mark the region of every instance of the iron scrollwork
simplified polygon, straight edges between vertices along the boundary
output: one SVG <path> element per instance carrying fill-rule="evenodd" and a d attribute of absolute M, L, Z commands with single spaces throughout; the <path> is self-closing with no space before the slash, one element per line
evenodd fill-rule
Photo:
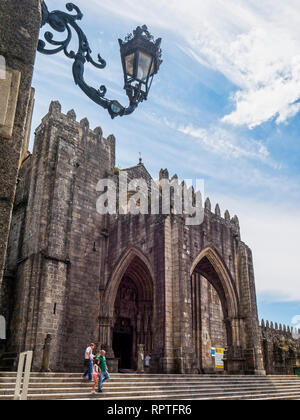
<path fill-rule="evenodd" d="M 124 108 L 118 101 L 110 100 L 105 97 L 107 90 L 103 84 L 99 89 L 93 88 L 86 83 L 84 79 L 84 66 L 87 62 L 99 69 L 104 69 L 106 66 L 106 62 L 98 53 L 98 62 L 94 61 L 91 55 L 91 50 L 86 36 L 77 23 L 83 18 L 83 15 L 78 7 L 72 3 L 66 3 L 66 9 L 70 12 L 75 11 L 76 14 L 70 14 L 57 10 L 50 12 L 44 0 L 42 2 L 42 21 L 41 28 L 48 23 L 53 30 L 62 33 L 66 31 L 67 35 L 66 39 L 62 41 L 58 41 L 54 40 L 53 34 L 49 31 L 44 34 L 45 40 L 51 45 L 56 48 L 47 50 L 45 41 L 39 40 L 37 49 L 41 53 L 48 55 L 53 55 L 63 51 L 66 56 L 74 61 L 72 70 L 75 84 L 79 86 L 85 94 L 97 104 L 108 110 L 111 117 L 129 115 L 136 109 L 138 105 L 144 98 L 138 95 L 131 95 L 129 107 Z M 72 37 L 72 27 L 77 32 L 79 44 L 77 53 L 68 50 Z"/>

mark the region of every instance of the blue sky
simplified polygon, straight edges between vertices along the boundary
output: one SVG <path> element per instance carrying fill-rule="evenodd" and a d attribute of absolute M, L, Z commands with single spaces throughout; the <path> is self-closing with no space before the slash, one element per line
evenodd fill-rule
<path fill-rule="evenodd" d="M 293 317 L 300 314 L 300 265 L 299 248 L 300 228 L 300 171 L 299 167 L 300 149 L 299 133 L 300 125 L 300 10 L 298 0 L 241 0 L 190 0 L 183 2 L 176 0 L 118 0 L 117 4 L 107 0 L 74 0 L 84 14 L 81 24 L 88 38 L 94 59 L 99 52 L 107 62 L 106 70 L 98 70 L 91 67 L 86 71 L 86 81 L 96 88 L 105 83 L 108 97 L 127 105 L 117 39 L 123 38 L 138 25 L 147 24 L 150 31 L 156 38 L 161 37 L 164 61 L 151 89 L 149 100 L 143 103 L 133 115 L 111 120 L 107 112 L 88 99 L 74 84 L 71 72 L 72 62 L 62 54 L 51 57 L 37 54 L 33 86 L 37 89 L 33 128 L 38 126 L 42 117 L 46 114 L 51 100 L 59 100 L 64 112 L 74 108 L 78 120 L 88 117 L 91 128 L 101 126 L 105 135 L 114 134 L 117 140 L 117 165 L 124 168 L 136 164 L 141 151 L 144 163 L 155 179 L 161 168 L 168 168 L 171 176 L 176 173 L 182 179 L 204 179 L 206 193 L 214 204 L 219 203 L 223 214 L 227 208 L 231 215 L 237 214 L 240 220 L 243 239 L 253 250 L 260 318 L 291 325 Z M 47 0 L 48 8 L 64 10 L 65 2 L 60 0 Z"/>

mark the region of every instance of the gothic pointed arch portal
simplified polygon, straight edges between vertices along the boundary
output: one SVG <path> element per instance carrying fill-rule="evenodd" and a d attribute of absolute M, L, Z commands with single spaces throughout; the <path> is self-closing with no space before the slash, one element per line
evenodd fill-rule
<path fill-rule="evenodd" d="M 106 293 L 106 297 L 109 304 L 109 316 L 112 321 L 111 345 L 114 355 L 119 361 L 119 369 L 131 369 L 135 370 L 137 367 L 137 350 L 139 344 L 144 344 L 145 354 L 151 354 L 152 350 L 153 299 L 153 281 L 152 270 L 149 262 L 142 252 L 135 248 L 130 248 L 122 257 L 114 271 L 110 285 Z"/>
<path fill-rule="evenodd" d="M 193 325 L 193 332 L 195 352 L 199 365 L 200 372 L 207 372 L 214 371 L 214 361 L 211 355 L 211 347 L 234 348 L 239 347 L 240 343 L 239 337 L 240 333 L 237 321 L 239 317 L 238 305 L 238 297 L 236 289 L 230 274 L 221 257 L 215 249 L 211 248 L 207 248 L 198 255 L 192 266 L 190 273 L 191 277 L 191 281 Z"/>

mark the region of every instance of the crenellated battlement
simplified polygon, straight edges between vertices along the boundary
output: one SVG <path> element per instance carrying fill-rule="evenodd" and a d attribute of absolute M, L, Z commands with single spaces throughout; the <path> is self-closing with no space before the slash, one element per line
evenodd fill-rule
<path fill-rule="evenodd" d="M 282 335 L 284 335 L 294 339 L 300 339 L 300 329 L 295 328 L 293 327 L 287 326 L 284 324 L 278 324 L 277 322 L 273 323 L 272 320 L 270 323 L 268 320 L 266 321 L 262 318 L 260 325 L 262 331 L 267 333 L 268 331 Z"/>
<path fill-rule="evenodd" d="M 213 218 L 217 218 L 220 222 L 225 224 L 225 225 L 229 226 L 236 232 L 236 236 L 240 238 L 240 225 L 238 216 L 235 215 L 232 219 L 228 210 L 225 211 L 223 217 L 222 215 L 219 203 L 216 203 L 214 213 L 212 210 L 212 206 L 211 201 L 209 197 L 207 197 L 204 202 L 202 200 L 202 205 L 207 216 Z M 168 169 L 161 169 L 159 173 L 159 181 L 165 179 L 169 181 L 170 183 L 174 183 L 175 185 L 179 185 L 178 175 L 174 174 L 170 179 L 170 177 Z M 193 198 L 193 202 L 195 202 L 198 191 L 195 191 L 194 186 L 190 186 Z M 185 187 L 185 181 L 182 181 L 180 186 Z M 201 195 L 201 201 L 203 198 Z"/>
<path fill-rule="evenodd" d="M 43 119 L 41 125 L 37 128 L 36 133 L 37 134 L 42 130 L 44 126 L 50 122 L 54 123 L 59 129 L 64 131 L 60 133 L 69 133 L 69 140 L 71 141 L 76 133 L 78 134 L 77 145 L 88 146 L 89 144 L 106 149 L 110 154 L 115 155 L 115 147 L 116 141 L 115 136 L 111 134 L 107 138 L 103 137 L 103 129 L 99 126 L 93 129 L 90 128 L 90 122 L 86 117 L 79 121 L 78 122 L 76 113 L 73 108 L 65 114 L 62 111 L 61 105 L 59 101 L 52 101 L 49 107 L 49 111 Z"/>

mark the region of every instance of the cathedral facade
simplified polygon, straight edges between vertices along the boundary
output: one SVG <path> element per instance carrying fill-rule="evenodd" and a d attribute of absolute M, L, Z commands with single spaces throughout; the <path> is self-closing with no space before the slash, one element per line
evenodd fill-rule
<path fill-rule="evenodd" d="M 33 154 L 24 159 L 20 172 L 14 208 L 5 274 L 2 289 L 4 314 L 8 323 L 6 351 L 15 352 L 34 349 L 33 368 L 38 370 L 41 364 L 46 334 L 52 334 L 50 369 L 60 371 L 81 370 L 84 347 L 91 341 L 106 349 L 112 372 L 121 369 L 137 369 L 137 346 L 143 344 L 145 353 L 151 356 L 151 371 L 173 373 L 215 372 L 210 350 L 215 347 L 225 349 L 225 370 L 230 373 L 264 374 L 260 327 L 258 321 L 253 264 L 251 250 L 241 239 L 238 217 L 231 218 L 227 210 L 222 218 L 219 206 L 213 212 L 208 198 L 205 203 L 203 224 L 193 226 L 186 225 L 184 215 L 166 214 L 99 214 L 96 210 L 98 181 L 102 179 L 116 177 L 114 135 L 104 139 L 101 128 L 90 130 L 88 120 L 77 122 L 75 112 L 71 111 L 64 115 L 58 102 L 52 102 L 49 111 L 36 131 Z M 143 179 L 149 184 L 152 179 L 141 160 L 136 166 L 123 170 L 129 179 Z M 168 170 L 161 170 L 160 178 L 169 179 Z"/>
<path fill-rule="evenodd" d="M 107 351 L 110 371 L 137 369 L 138 349 L 144 348 L 144 355 L 151 356 L 150 371 L 162 373 L 218 373 L 213 355 L 214 349 L 225 350 L 224 367 L 220 372 L 248 374 L 292 374 L 295 367 L 300 367 L 300 333 L 266 321 L 260 327 L 258 320 L 252 252 L 242 240 L 238 218 L 227 211 L 222 215 L 218 205 L 212 210 L 209 198 L 205 201 L 202 224 L 188 225 L 185 214 L 166 213 L 122 214 L 120 196 L 116 202 L 116 214 L 102 214 L 96 211 L 100 193 L 97 188 L 99 180 L 108 179 L 115 182 L 119 175 L 126 175 L 128 180 L 142 179 L 150 186 L 153 180 L 142 162 L 125 170 L 115 168 L 115 139 L 113 135 L 104 138 L 101 128 L 90 129 L 88 119 L 77 122 L 74 110 L 63 115 L 59 102 L 52 102 L 49 111 L 36 131 L 33 153 L 26 156 L 34 101 L 32 78 L 42 17 L 41 0 L 27 0 L 21 4 L 15 0 L 1 0 L 0 5 L 0 57 L 5 59 L 9 79 L 2 81 L 6 93 L 0 96 L 0 358 L 0 369 L 15 368 L 18 354 L 26 350 L 34 350 L 33 369 L 39 371 L 43 363 L 44 348 L 51 348 L 48 357 L 52 371 L 81 371 L 84 348 L 92 341 Z M 176 182 L 177 176 L 170 178 L 167 170 L 161 170 L 158 179 Z"/>

